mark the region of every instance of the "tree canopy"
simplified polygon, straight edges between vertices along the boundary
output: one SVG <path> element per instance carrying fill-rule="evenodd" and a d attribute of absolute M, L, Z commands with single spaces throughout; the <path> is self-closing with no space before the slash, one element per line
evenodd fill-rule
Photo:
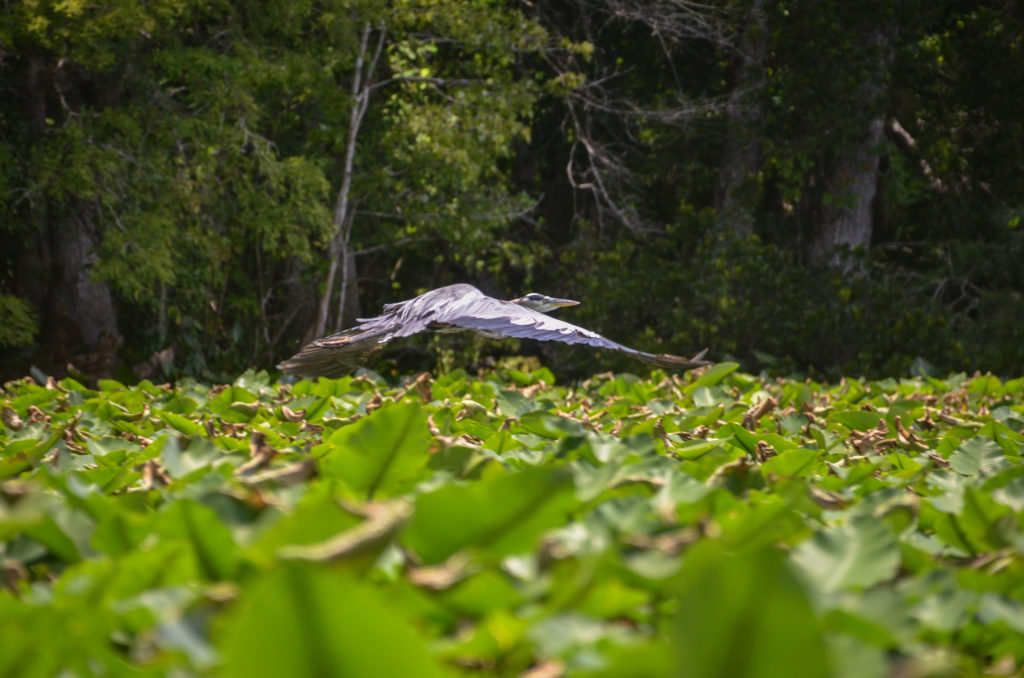
<path fill-rule="evenodd" d="M 224 373 L 273 364 L 307 339 L 431 287 L 464 280 L 502 297 L 534 289 L 585 301 L 573 319 L 645 350 L 686 353 L 710 344 L 713 358 L 787 371 L 876 373 L 981 368 L 1009 374 L 1024 364 L 1022 206 L 1024 202 L 1024 118 L 1017 99 L 1024 88 L 1024 16 L 1012 4 L 875 0 L 866 3 L 736 0 L 707 4 L 605 0 L 517 3 L 494 0 L 272 1 L 121 0 L 105 4 L 35 0 L 0 9 L 0 231 L 8 245 L 0 256 L 0 369 L 21 375 L 30 364 L 61 375 L 70 367 L 89 376 Z M 593 370 L 591 357 L 558 352 L 567 375 Z M 429 354 L 397 356 L 399 363 L 430 364 Z"/>

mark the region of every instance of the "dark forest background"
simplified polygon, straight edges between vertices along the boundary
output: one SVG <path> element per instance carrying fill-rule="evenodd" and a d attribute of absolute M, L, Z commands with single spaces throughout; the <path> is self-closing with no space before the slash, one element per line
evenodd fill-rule
<path fill-rule="evenodd" d="M 106 3 L 38 1 L 3 3 L 0 28 L 0 377 L 22 376 L 32 364 L 50 373 L 162 378 L 187 374 L 215 378 L 252 366 L 269 368 L 305 341 L 376 313 L 381 305 L 451 282 L 470 282 L 501 298 L 536 290 L 585 302 L 562 316 L 644 350 L 688 354 L 709 345 L 711 358 L 792 374 L 893 376 L 977 369 L 1019 375 L 1024 364 L 1024 11 L 1020 3 L 937 0 L 727 0 L 703 3 L 680 0 L 513 0 L 271 1 L 118 0 Z M 636 365 L 584 350 L 447 337 L 410 342 L 374 365 L 383 371 L 479 362 L 502 351 L 539 351 L 567 377 Z"/>

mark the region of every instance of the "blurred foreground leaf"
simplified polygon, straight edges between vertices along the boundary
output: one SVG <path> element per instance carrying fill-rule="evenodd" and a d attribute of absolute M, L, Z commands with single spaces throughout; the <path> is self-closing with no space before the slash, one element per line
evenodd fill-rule
<path fill-rule="evenodd" d="M 382 406 L 356 423 L 340 429 L 328 439 L 329 451 L 321 458 L 320 467 L 325 476 L 339 478 L 355 494 L 367 499 L 383 496 L 390 496 L 402 490 L 425 468 L 429 458 L 429 435 L 422 407 L 415 403 Z"/>
<path fill-rule="evenodd" d="M 344 575 L 307 565 L 288 564 L 258 579 L 244 590 L 237 607 L 225 624 L 220 643 L 224 661 L 223 676 L 243 678 L 275 677 L 320 678 L 331 676 L 421 676 L 425 678 L 444 675 L 406 620 L 389 608 L 374 591 Z"/>
<path fill-rule="evenodd" d="M 728 555 L 717 543 L 709 542 L 690 549 L 678 578 L 682 586 L 678 612 L 674 618 L 672 639 L 677 659 L 676 675 L 697 678 L 759 678 L 763 676 L 785 676 L 795 678 L 825 678 L 831 675 L 821 627 L 811 607 L 806 592 L 782 555 L 772 547 Z"/>
<path fill-rule="evenodd" d="M 403 541 L 427 563 L 437 563 L 462 548 L 473 547 L 484 549 L 495 555 L 500 556 L 532 549 L 540 532 L 561 523 L 574 503 L 572 478 L 564 472 L 538 469 L 530 469 L 467 485 L 448 485 L 416 499 L 415 513 L 403 533 Z"/>

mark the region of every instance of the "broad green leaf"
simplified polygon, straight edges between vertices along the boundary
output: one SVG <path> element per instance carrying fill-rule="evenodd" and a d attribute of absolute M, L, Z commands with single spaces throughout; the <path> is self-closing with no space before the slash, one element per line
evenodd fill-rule
<path fill-rule="evenodd" d="M 887 678 L 890 674 L 887 653 L 880 647 L 871 645 L 848 634 L 832 634 L 826 639 L 833 670 L 832 678 Z"/>
<path fill-rule="evenodd" d="M 563 438 L 567 436 L 583 436 L 585 429 L 581 423 L 548 412 L 538 411 L 532 411 L 523 414 L 515 424 L 528 432 L 548 438 Z"/>
<path fill-rule="evenodd" d="M 1019 512 L 1024 509 L 1024 475 L 1011 480 L 1005 485 L 994 490 L 991 494 L 992 498 L 1001 503 L 1012 508 L 1015 511 Z"/>
<path fill-rule="evenodd" d="M 889 579 L 895 574 L 900 562 L 900 556 L 894 536 L 884 523 L 869 517 L 859 517 L 846 524 L 820 530 L 809 540 L 799 545 L 792 553 L 792 560 L 825 592 L 865 588 Z"/>
<path fill-rule="evenodd" d="M 721 441 L 714 439 L 694 439 L 682 443 L 678 446 L 673 448 L 673 453 L 684 459 L 697 459 L 705 455 L 714 450 L 722 450 Z"/>
<path fill-rule="evenodd" d="M 619 678 L 626 676 L 633 678 L 662 678 L 666 676 L 685 675 L 675 672 L 672 652 L 667 642 L 658 641 L 617 645 L 606 644 L 602 649 L 602 660 L 599 666 L 580 674 L 592 678 Z"/>
<path fill-rule="evenodd" d="M 710 387 L 702 385 L 693 390 L 692 395 L 694 403 L 699 407 L 711 407 L 722 404 L 730 404 L 732 400 L 731 396 L 718 387 Z"/>
<path fill-rule="evenodd" d="M 369 498 L 393 495 L 403 491 L 424 471 L 429 460 L 429 435 L 422 407 L 414 402 L 380 407 L 366 417 L 335 432 L 328 440 L 329 451 L 319 460 L 319 468 L 326 477 L 339 479 L 352 493 Z"/>
<path fill-rule="evenodd" d="M 970 393 L 982 395 L 994 395 L 999 394 L 1002 390 L 1002 385 L 1000 381 L 997 377 L 990 375 L 985 375 L 974 378 L 966 384 L 966 390 Z"/>
<path fill-rule="evenodd" d="M 41 406 L 54 400 L 60 395 L 58 391 L 46 389 L 38 386 L 33 386 L 28 392 L 13 398 L 10 402 L 11 407 L 17 412 L 23 415 L 27 415 L 27 408 L 32 405 Z"/>
<path fill-rule="evenodd" d="M 27 470 L 39 462 L 54 446 L 61 438 L 64 432 L 64 427 L 55 427 L 47 437 L 39 440 L 33 439 L 16 440 L 5 447 L 0 453 L 0 480 L 8 478 Z"/>
<path fill-rule="evenodd" d="M 808 417 L 802 414 L 796 413 L 790 413 L 779 419 L 779 424 L 785 432 L 791 435 L 800 433 L 809 421 Z"/>
<path fill-rule="evenodd" d="M 445 605 L 462 615 L 482 617 L 495 609 L 513 609 L 524 601 L 524 597 L 516 588 L 506 574 L 490 569 L 486 569 L 459 582 L 440 596 Z"/>
<path fill-rule="evenodd" d="M 110 636 L 113 632 L 110 616 L 86 604 L 68 605 L 44 605 L 22 601 L 10 595 L 0 595 L 0 675 L 24 678 L 43 678 L 60 675 L 136 675 L 139 669 L 131 665 L 122 651 L 110 642 Z M 61 633 L 53 633 L 54 629 L 61 629 Z"/>
<path fill-rule="evenodd" d="M 865 431 L 875 428 L 881 419 L 880 415 L 876 413 L 863 410 L 847 410 L 830 414 L 829 419 L 837 422 L 852 430 Z"/>
<path fill-rule="evenodd" d="M 756 454 L 758 437 L 753 434 L 742 426 L 734 423 L 729 423 L 722 427 L 718 432 L 718 436 L 731 435 L 734 443 L 752 457 Z"/>
<path fill-rule="evenodd" d="M 666 515 L 669 508 L 674 509 L 679 503 L 693 504 L 699 501 L 711 491 L 707 485 L 680 471 L 673 471 L 667 478 L 652 500 L 661 515 Z"/>
<path fill-rule="evenodd" d="M 950 658 L 965 675 L 1005 669 L 1007 657 L 1024 658 L 1017 554 L 1024 545 L 1023 394 L 1018 380 L 1001 385 L 993 378 L 845 380 L 841 385 L 758 377 L 727 369 L 687 378 L 601 376 L 564 388 L 534 374 L 495 371 L 480 380 L 457 369 L 436 379 L 427 403 L 407 378 L 392 386 L 373 374 L 279 385 L 251 372 L 225 388 L 183 378 L 175 387 L 103 382 L 98 391 L 66 379 L 48 388 L 16 380 L 5 384 L 0 445 L 0 545 L 8 591 L 25 601 L 0 613 L 0 675 L 55 675 L 221 675 L 228 628 L 240 624 L 254 591 L 284 570 L 344 584 L 363 573 L 402 626 L 422 630 L 433 655 L 468 673 L 521 675 L 533 671 L 579 676 L 743 675 L 751 664 L 778 667 L 792 649 L 763 629 L 784 616 L 817 664 L 823 639 L 833 677 L 885 676 L 909 666 L 927 673 L 929 657 Z M 688 620 L 695 643 L 725 642 L 736 657 L 709 652 L 683 667 L 672 659 L 680 644 L 670 620 L 685 615 L 706 588 L 708 613 Z M 884 419 L 896 441 L 895 417 L 922 442 L 858 455 L 849 449 L 850 430 L 871 430 Z M 784 409 L 741 427 L 745 411 L 770 394 Z M 773 591 L 793 576 L 799 574 L 796 598 Z M 761 464 L 752 460 L 761 441 L 779 453 Z M 251 456 L 251 431 L 262 431 L 266 447 Z M 939 416 L 933 397 L 947 398 L 957 409 Z M 435 441 L 426 430 L 428 418 L 440 431 Z M 271 614 L 260 619 L 279 637 Z"/>
<path fill-rule="evenodd" d="M 801 447 L 796 450 L 790 450 L 770 459 L 761 465 L 761 473 L 773 473 L 787 477 L 792 477 L 808 475 L 814 472 L 817 467 L 820 454 L 817 450 L 806 450 Z"/>
<path fill-rule="evenodd" d="M 540 533 L 560 523 L 575 504 L 571 476 L 563 472 L 537 469 L 528 469 L 465 485 L 448 485 L 416 498 L 415 513 L 403 532 L 402 541 L 416 552 L 425 563 L 440 562 L 460 549 L 470 547 L 483 549 L 495 555 L 502 556 L 533 548 Z"/>
<path fill-rule="evenodd" d="M 190 436 L 199 435 L 204 431 L 203 427 L 184 416 L 168 411 L 154 411 L 154 415 L 160 417 L 167 426 Z"/>
<path fill-rule="evenodd" d="M 46 516 L 37 522 L 26 526 L 23 531 L 25 535 L 45 546 L 54 556 L 67 563 L 75 563 L 81 561 L 81 555 L 77 546 L 69 536 L 57 523 L 51 516 Z"/>
<path fill-rule="evenodd" d="M 1024 543 L 1020 538 L 1020 531 L 1010 508 L 996 502 L 986 493 L 972 486 L 968 486 L 964 489 L 962 510 L 958 518 L 958 525 L 968 540 L 972 540 L 976 551 L 988 551 L 1001 549 L 1015 543 Z"/>
<path fill-rule="evenodd" d="M 969 612 L 977 597 L 976 593 L 959 590 L 951 590 L 947 589 L 926 595 L 922 601 L 913 609 L 912 613 L 916 619 L 929 628 L 948 633 L 956 631 L 969 621 Z"/>
<path fill-rule="evenodd" d="M 538 647 L 541 656 L 566 658 L 571 664 L 580 661 L 577 657 L 594 652 L 591 646 L 622 645 L 628 644 L 633 640 L 625 626 L 615 625 L 574 612 L 562 612 L 541 619 L 532 625 L 528 632 L 528 636 Z"/>
<path fill-rule="evenodd" d="M 1000 595 L 994 594 L 987 594 L 982 596 L 980 609 L 978 613 L 979 617 L 983 623 L 992 623 L 998 621 L 1004 622 L 1016 632 L 1024 634 L 1024 602 Z"/>
<path fill-rule="evenodd" d="M 344 509 L 340 503 L 331 494 L 326 484 L 322 484 L 307 491 L 293 511 L 281 516 L 260 534 L 253 544 L 249 547 L 249 553 L 269 564 L 273 556 L 279 548 L 290 545 L 311 544 L 322 541 L 362 523 L 363 518 Z"/>
<path fill-rule="evenodd" d="M 498 391 L 497 398 L 497 406 L 501 414 L 507 417 L 518 417 L 528 412 L 542 408 L 536 399 L 528 398 L 517 391 L 504 389 Z"/>
<path fill-rule="evenodd" d="M 197 470 L 209 468 L 224 457 L 224 452 L 214 445 L 212 441 L 204 437 L 198 437 L 185 441 L 188 446 L 183 449 L 178 435 L 166 433 L 154 440 L 152 445 L 146 449 L 148 453 L 159 453 L 161 461 L 172 478 L 185 478 Z"/>
<path fill-rule="evenodd" d="M 334 676 L 440 676 L 444 674 L 415 633 L 409 619 L 388 607 L 372 589 L 342 574 L 311 565 L 289 564 L 254 580 L 242 590 L 237 607 L 225 624 L 218 645 L 223 657 L 222 676 L 250 678 L 290 676 L 296 678 Z"/>
<path fill-rule="evenodd" d="M 149 522 L 139 515 L 125 511 L 112 511 L 103 519 L 99 521 L 93 533 L 91 541 L 92 547 L 113 557 L 119 557 L 129 553 L 138 546 L 149 531 Z"/>
<path fill-rule="evenodd" d="M 258 407 L 257 397 L 246 389 L 239 386 L 229 386 L 211 399 L 208 406 L 211 412 L 215 413 L 225 420 L 231 422 L 249 422 Z"/>
<path fill-rule="evenodd" d="M 697 678 L 736 678 L 768 676 L 784 676 L 796 678 L 825 678 L 831 674 L 820 622 L 816 618 L 805 591 L 782 555 L 771 547 L 726 554 L 718 543 L 706 542 L 691 549 L 677 578 L 681 591 L 678 608 L 672 627 L 672 643 L 677 659 L 676 675 Z"/>
<path fill-rule="evenodd" d="M 719 383 L 726 377 L 734 372 L 738 369 L 739 364 L 734 362 L 722 362 L 709 367 L 697 378 L 695 382 L 687 387 L 685 393 L 692 393 L 698 387 L 715 385 Z"/>
<path fill-rule="evenodd" d="M 619 579 L 606 576 L 594 582 L 588 586 L 583 597 L 575 603 L 575 607 L 584 615 L 602 619 L 617 619 L 634 617 L 638 616 L 645 605 L 649 604 L 651 597 L 649 593 L 627 585 Z"/>
<path fill-rule="evenodd" d="M 1011 466 L 1002 449 L 997 443 L 988 437 L 979 435 L 971 438 L 962 443 L 949 458 L 950 467 L 958 473 L 969 476 L 990 476 Z"/>
<path fill-rule="evenodd" d="M 168 504 L 160 514 L 154 525 L 154 530 L 162 539 L 181 540 L 189 546 L 204 577 L 211 580 L 230 579 L 237 571 L 240 561 L 240 553 L 231 533 L 213 510 L 191 499 L 179 499 Z"/>

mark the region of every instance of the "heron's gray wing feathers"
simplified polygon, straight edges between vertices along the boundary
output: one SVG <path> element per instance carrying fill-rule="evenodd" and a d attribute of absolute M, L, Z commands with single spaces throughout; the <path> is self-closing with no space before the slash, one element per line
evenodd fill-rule
<path fill-rule="evenodd" d="M 354 371 L 372 355 L 384 347 L 388 340 L 382 339 L 383 333 L 379 331 L 367 330 L 362 325 L 316 340 L 306 345 L 298 353 L 276 366 L 287 374 L 297 374 L 309 377 L 323 376 L 330 378 L 336 378 L 349 374 Z"/>
<path fill-rule="evenodd" d="M 669 369 L 686 369 L 709 364 L 702 360 L 704 352 L 690 359 L 667 354 L 646 353 L 614 342 L 593 331 L 556 319 L 521 305 L 488 297 L 471 285 L 457 284 L 432 290 L 413 299 L 386 305 L 382 315 L 358 320 L 358 326 L 312 342 L 277 367 L 283 371 L 311 377 L 323 376 L 333 378 L 350 373 L 394 338 L 408 336 L 430 329 L 445 331 L 460 328 L 476 331 L 488 336 L 500 336 L 587 345 L 620 351 L 650 364 Z"/>
<path fill-rule="evenodd" d="M 351 373 L 394 338 L 408 336 L 426 330 L 437 321 L 437 316 L 449 314 L 461 303 L 479 298 L 486 298 L 474 287 L 462 283 L 435 289 L 412 299 L 385 305 L 381 315 L 369 318 L 359 318 L 357 326 L 309 343 L 295 355 L 278 365 L 283 372 L 311 377 L 322 376 L 336 378 Z"/>
<path fill-rule="evenodd" d="M 620 351 L 650 364 L 669 369 L 686 369 L 710 364 L 702 359 L 706 350 L 691 359 L 667 354 L 654 354 L 641 351 L 620 344 L 592 331 L 512 303 L 481 296 L 460 308 L 459 313 L 444 317 L 442 321 L 456 326 L 505 337 L 527 338 L 545 341 L 557 341 L 569 344 L 581 344 Z"/>
<path fill-rule="evenodd" d="M 393 310 L 380 316 L 358 319 L 360 324 L 332 335 L 315 340 L 306 345 L 296 354 L 277 366 L 287 374 L 298 374 L 303 376 L 336 378 L 352 373 L 371 356 L 379 351 L 396 336 L 406 336 L 414 323 L 403 324 L 400 317 L 401 304 L 392 304 Z M 421 323 L 420 331 L 426 328 L 426 323 Z"/>

